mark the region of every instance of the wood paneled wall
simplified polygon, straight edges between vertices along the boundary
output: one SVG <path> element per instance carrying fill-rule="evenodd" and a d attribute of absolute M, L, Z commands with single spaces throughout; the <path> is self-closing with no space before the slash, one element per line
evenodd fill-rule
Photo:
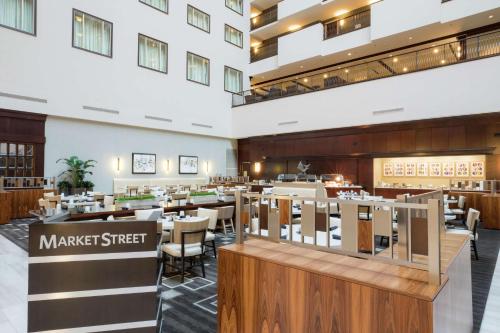
<path fill-rule="evenodd" d="M 238 140 L 238 157 L 241 171 L 245 162 L 263 161 L 263 172 L 258 175 L 251 173 L 253 178 L 274 178 L 277 174 L 285 172 L 297 173 L 296 165 L 302 160 L 312 164 L 310 173 L 322 173 L 341 172 L 354 182 L 370 189 L 373 183 L 373 167 L 372 159 L 376 157 L 392 157 L 487 154 L 487 179 L 500 178 L 500 159 L 495 155 L 500 153 L 500 112 L 495 113 L 435 119 L 334 129 L 248 138 Z"/>
<path fill-rule="evenodd" d="M 34 176 L 39 177 L 44 177 L 44 160 L 45 136 L 45 127 L 46 115 L 15 111 L 13 110 L 0 109 L 0 142 L 21 143 L 34 144 L 35 154 L 35 167 Z"/>

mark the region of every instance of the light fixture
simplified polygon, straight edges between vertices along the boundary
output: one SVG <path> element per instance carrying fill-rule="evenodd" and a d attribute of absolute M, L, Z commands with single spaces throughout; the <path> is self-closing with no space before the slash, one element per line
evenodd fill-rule
<path fill-rule="evenodd" d="M 164 168 L 166 173 L 167 171 L 167 174 L 170 170 L 170 160 L 167 159 L 164 163 Z"/>
<path fill-rule="evenodd" d="M 209 161 L 205 161 L 205 167 L 207 176 L 209 172 Z"/>
<path fill-rule="evenodd" d="M 344 18 L 343 20 L 342 18 L 339 22 L 339 23 L 341 27 L 344 26 L 345 22 Z"/>
<path fill-rule="evenodd" d="M 288 28 L 289 31 L 292 31 L 300 29 L 301 27 L 302 26 L 296 24 L 294 25 L 290 25 Z"/>
<path fill-rule="evenodd" d="M 461 51 L 461 46 L 459 46 L 461 45 L 457 46 L 457 51 Z"/>
<path fill-rule="evenodd" d="M 403 69 L 404 72 L 407 72 L 408 70 L 407 66 L 406 68 L 405 66 Z"/>
<path fill-rule="evenodd" d="M 305 67 L 303 66 L 302 64 L 300 67 L 301 69 Z"/>
<path fill-rule="evenodd" d="M 76 21 L 81 22 L 82 22 L 82 17 L 80 16 L 76 16 Z"/>
<path fill-rule="evenodd" d="M 257 174 L 261 172 L 261 163 L 259 162 L 255 162 L 254 165 L 254 172 Z"/>
<path fill-rule="evenodd" d="M 308 82 L 308 78 L 304 78 L 303 80 L 306 84 Z"/>
<path fill-rule="evenodd" d="M 116 172 L 119 172 L 120 170 L 120 157 L 117 157 L 116 159 L 116 163 L 115 168 L 116 166 Z"/>
<path fill-rule="evenodd" d="M 350 52 L 346 55 L 351 56 L 352 56 L 352 52 L 351 54 Z"/>
<path fill-rule="evenodd" d="M 393 63 L 397 63 L 399 59 L 396 57 L 394 58 L 393 59 Z"/>
<path fill-rule="evenodd" d="M 457 57 L 460 58 L 461 58 L 462 55 L 461 52 L 457 52 Z"/>
<path fill-rule="evenodd" d="M 251 45 L 251 47 L 255 47 L 254 48 L 259 46 L 260 44 L 261 46 L 261 42 L 253 42 Z"/>
<path fill-rule="evenodd" d="M 338 16 L 348 13 L 348 10 L 344 9 L 343 9 L 336 11 L 334 14 L 335 17 Z"/>
<path fill-rule="evenodd" d="M 491 19 L 495 16 L 493 15 L 489 15 L 488 18 Z"/>
<path fill-rule="evenodd" d="M 441 64 L 445 64 L 446 63 L 446 59 L 445 61 L 444 59 L 440 61 Z"/>
<path fill-rule="evenodd" d="M 439 53 L 439 49 L 438 48 L 434 48 L 433 51 L 434 55 L 435 54 Z"/>
<path fill-rule="evenodd" d="M 346 73 L 349 73 L 349 70 L 347 69 L 346 68 L 344 72 Z"/>
<path fill-rule="evenodd" d="M 328 78 L 328 74 L 324 74 L 323 77 L 324 78 Z"/>
<path fill-rule="evenodd" d="M 255 17 L 252 19 L 252 23 L 255 24 L 256 24 L 258 20 L 257 17 Z"/>
<path fill-rule="evenodd" d="M 410 35 L 409 40 L 412 40 L 414 38 L 411 36 Z"/>

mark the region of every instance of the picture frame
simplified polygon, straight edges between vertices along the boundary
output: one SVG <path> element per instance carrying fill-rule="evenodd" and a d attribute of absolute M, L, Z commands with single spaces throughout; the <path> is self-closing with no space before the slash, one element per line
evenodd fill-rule
<path fill-rule="evenodd" d="M 395 177 L 404 177 L 405 175 L 405 166 L 403 162 L 395 162 L 393 172 Z"/>
<path fill-rule="evenodd" d="M 452 162 L 444 162 L 442 165 L 442 176 L 445 177 L 454 177 L 455 175 L 455 164 Z"/>
<path fill-rule="evenodd" d="M 146 153 L 132 153 L 132 174 L 156 174 L 156 154 Z"/>
<path fill-rule="evenodd" d="M 427 177 L 429 174 L 428 167 L 428 163 L 426 162 L 418 162 L 417 165 L 417 176 L 420 177 Z"/>
<path fill-rule="evenodd" d="M 198 174 L 198 156 L 179 155 L 179 174 Z"/>
<path fill-rule="evenodd" d="M 387 177 L 392 177 L 394 174 L 393 168 L 393 164 L 391 163 L 384 163 L 383 169 L 384 171 L 384 176 Z"/>
<path fill-rule="evenodd" d="M 480 161 L 473 161 L 472 163 L 471 161 L 470 172 L 470 176 L 473 177 L 483 177 L 484 175 L 484 162 Z"/>
<path fill-rule="evenodd" d="M 405 166 L 405 176 L 408 177 L 412 177 L 416 176 L 416 163 L 414 162 L 407 162 Z"/>
<path fill-rule="evenodd" d="M 431 162 L 429 166 L 430 176 L 433 177 L 441 177 L 441 163 L 439 162 Z"/>
<path fill-rule="evenodd" d="M 456 173 L 456 177 L 468 177 L 469 175 L 469 164 L 468 162 L 458 161 L 460 162 L 456 162 L 455 169 Z"/>

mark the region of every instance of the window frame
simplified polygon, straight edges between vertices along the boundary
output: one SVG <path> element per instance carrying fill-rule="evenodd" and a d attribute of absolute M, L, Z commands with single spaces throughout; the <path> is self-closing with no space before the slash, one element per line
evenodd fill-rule
<path fill-rule="evenodd" d="M 35 37 L 37 36 L 37 8 L 38 2 L 37 0 L 33 0 L 34 2 L 34 11 L 33 16 L 34 14 L 33 24 L 34 26 L 33 33 L 12 27 L 7 25 L 1 24 L 0 23 L 0 27 L 8 29 L 14 31 L 22 33 Z"/>
<path fill-rule="evenodd" d="M 224 74 L 223 72 L 224 80 L 224 91 L 225 91 L 232 94 L 237 94 L 243 91 L 244 90 L 242 90 L 238 92 L 234 92 L 226 89 L 226 75 L 225 77 L 226 68 L 228 68 L 241 73 L 240 82 L 240 89 L 243 89 L 243 76 L 244 72 L 230 66 L 224 65 Z"/>
<path fill-rule="evenodd" d="M 189 4 L 187 4 L 186 16 L 186 20 L 187 24 L 200 30 L 209 34 L 211 33 L 211 18 L 210 14 L 207 13 Z M 193 8 L 193 9 L 202 13 L 208 16 L 209 20 L 208 31 L 201 28 L 189 22 L 189 7 Z"/>
<path fill-rule="evenodd" d="M 76 49 L 85 51 L 94 54 L 102 56 L 109 58 L 113 58 L 113 50 L 114 52 L 113 43 L 113 33 L 114 27 L 112 22 L 101 18 L 83 11 L 75 8 L 73 8 L 71 17 L 72 21 L 72 47 Z M 86 49 L 81 47 L 75 46 L 74 31 L 75 26 L 74 28 L 75 21 L 74 17 L 75 15 L 75 11 L 79 12 L 97 19 L 110 24 L 111 26 L 111 31 L 110 42 L 111 44 L 110 55 L 105 54 Z"/>
<path fill-rule="evenodd" d="M 160 40 L 141 33 L 138 33 L 137 48 L 137 63 L 138 67 L 147 69 L 160 73 L 164 74 L 168 74 L 169 55 L 168 54 L 169 48 L 168 43 L 164 42 Z M 140 65 L 140 50 L 139 48 L 140 38 L 142 36 L 155 41 L 166 45 L 166 71 L 163 71 L 152 68 L 146 66 Z"/>
<path fill-rule="evenodd" d="M 186 54 L 186 80 L 192 82 L 205 86 L 209 87 L 210 85 L 211 68 L 210 63 L 210 59 L 202 56 L 193 52 L 187 51 Z M 201 58 L 207 60 L 208 60 L 208 82 L 206 83 L 201 82 L 190 79 L 189 79 L 188 75 L 189 61 L 188 62 L 189 56 L 190 54 Z"/>
<path fill-rule="evenodd" d="M 225 23 L 224 28 L 224 38 L 225 42 L 229 43 L 230 44 L 240 48 L 243 49 L 244 41 L 244 36 L 243 32 L 235 28 L 230 25 Z M 241 34 L 241 39 L 242 43 L 241 46 L 232 42 L 227 40 L 226 37 L 226 27 L 228 27 L 237 31 Z"/>
<path fill-rule="evenodd" d="M 169 8 L 170 10 L 169 4 L 169 0 L 166 0 L 166 4 L 167 8 L 166 11 L 161 10 L 161 9 L 149 4 L 144 2 L 144 0 L 137 0 L 141 3 L 149 7 L 157 10 L 158 11 L 167 15 L 169 14 Z"/>
<path fill-rule="evenodd" d="M 5 154 L 0 154 L 0 158 L 4 158 L 6 163 L 5 168 L 2 168 L 4 173 L 3 177 L 35 177 L 36 151 L 36 143 L 31 143 L 3 140 L 5 141 L 0 141 L 0 144 L 6 144 L 6 150 Z M 24 154 L 22 155 L 19 154 L 19 145 L 24 145 Z M 31 155 L 27 155 L 27 146 L 32 146 L 32 150 Z M 18 161 L 21 157 L 23 160 L 23 167 L 19 168 Z M 14 161 L 14 167 L 9 167 L 9 164 L 11 157 Z M 31 159 L 31 168 L 27 168 L 27 159 Z M 15 146 L 15 150 L 13 154 L 10 148 L 11 144 Z M 17 174 L 19 169 L 22 169 L 23 171 L 22 176 Z M 30 176 L 26 176 L 26 170 L 30 170 Z M 9 175 L 9 171 L 13 170 L 13 175 Z"/>
<path fill-rule="evenodd" d="M 242 7 L 242 12 L 239 12 L 232 8 L 228 6 L 227 1 L 228 0 L 225 0 L 225 4 L 226 8 L 227 8 L 236 13 L 242 16 L 244 16 L 244 0 L 241 0 L 242 4 L 241 9 Z"/>

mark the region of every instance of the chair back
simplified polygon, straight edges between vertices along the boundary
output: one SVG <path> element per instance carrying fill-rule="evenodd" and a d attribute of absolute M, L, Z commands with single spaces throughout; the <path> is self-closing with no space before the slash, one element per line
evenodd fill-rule
<path fill-rule="evenodd" d="M 110 196 L 106 195 L 105 197 L 104 195 L 103 204 L 106 206 L 115 204 L 114 203 L 114 196 Z"/>
<path fill-rule="evenodd" d="M 55 193 L 53 192 L 47 192 L 43 194 L 43 198 L 46 199 L 50 197 L 54 197 L 55 195 Z"/>
<path fill-rule="evenodd" d="M 153 213 L 156 212 L 163 212 L 163 208 L 157 208 L 155 209 L 140 210 L 136 210 L 134 211 L 135 217 L 135 219 L 141 221 L 145 221 L 149 220 Z"/>
<path fill-rule="evenodd" d="M 218 210 L 212 209 L 208 209 L 200 208 L 199 207 L 197 216 L 200 217 L 207 217 L 209 218 L 208 229 L 211 230 L 215 230 L 217 223 L 218 214 Z"/>
<path fill-rule="evenodd" d="M 182 221 L 174 220 L 174 234 L 173 243 L 178 244 L 182 244 L 183 239 L 185 245 L 190 244 L 203 243 L 205 239 L 206 233 L 208 227 L 209 219 L 208 217 L 200 221 L 196 222 Z M 182 236 L 183 233 L 185 233 L 184 238 Z"/>
<path fill-rule="evenodd" d="M 457 204 L 460 209 L 464 209 L 465 205 L 466 198 L 464 197 L 466 196 L 459 196 L 458 200 L 458 204 Z"/>
<path fill-rule="evenodd" d="M 233 206 L 223 206 L 225 207 L 220 207 L 216 208 L 218 212 L 218 219 L 225 220 L 229 220 L 229 219 L 233 218 L 235 207 Z"/>
<path fill-rule="evenodd" d="M 48 201 L 51 208 L 56 208 L 57 203 L 58 204 L 61 204 L 61 195 L 56 195 L 58 196 L 50 196 L 44 199 L 47 201 Z"/>
<path fill-rule="evenodd" d="M 375 235 L 391 237 L 393 228 L 392 225 L 392 209 L 389 207 L 379 207 L 381 208 L 376 208 L 373 212 L 374 233 Z"/>
<path fill-rule="evenodd" d="M 38 201 L 39 205 L 39 208 L 42 210 L 50 208 L 50 205 L 49 200 L 41 198 Z"/>
<path fill-rule="evenodd" d="M 172 193 L 171 196 L 172 196 L 172 200 L 183 200 L 187 199 L 187 193 Z"/>
<path fill-rule="evenodd" d="M 468 211 L 468 213 L 466 223 L 467 226 L 469 231 L 474 231 L 477 221 L 479 220 L 480 212 L 477 210 L 470 208 Z"/>

